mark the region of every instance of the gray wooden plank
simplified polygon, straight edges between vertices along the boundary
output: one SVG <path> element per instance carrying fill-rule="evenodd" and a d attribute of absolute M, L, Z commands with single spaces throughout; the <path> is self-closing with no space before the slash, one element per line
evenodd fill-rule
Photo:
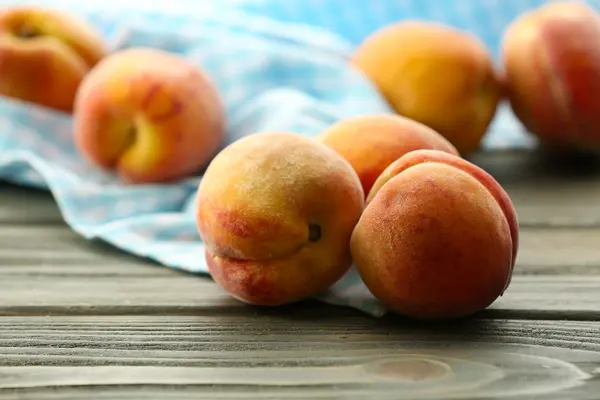
<path fill-rule="evenodd" d="M 50 193 L 46 191 L 13 185 L 0 181 L 0 224 L 9 223 L 37 223 L 41 224 L 54 223 L 62 223 L 64 220 L 54 199 Z"/>
<path fill-rule="evenodd" d="M 596 228 L 584 229 L 555 227 L 551 229 L 521 227 L 520 232 L 520 240 L 516 266 L 514 274 L 564 274 L 571 273 L 581 275 L 587 274 L 594 275 L 600 275 L 600 229 Z"/>
<path fill-rule="evenodd" d="M 7 315 L 23 313 L 39 314 L 50 313 L 139 313 L 146 314 L 167 313 L 213 313 L 236 312 L 249 309 L 232 299 L 208 278 L 175 271 L 117 251 L 108 246 L 88 242 L 63 226 L 21 226 L 7 226 L 0 230 L 0 310 L 0 314 Z M 588 319 L 600 318 L 600 276 L 589 272 L 590 265 L 597 270 L 600 263 L 600 253 L 594 249 L 600 238 L 600 230 L 543 230 L 542 234 L 536 230 L 523 229 L 522 234 L 525 243 L 515 270 L 515 277 L 507 293 L 495 303 L 488 312 L 493 317 L 542 315 L 546 318 Z"/>
<path fill-rule="evenodd" d="M 121 275 L 151 275 L 158 277 L 168 273 L 164 268 L 140 268 L 140 266 L 157 266 L 153 261 L 124 252 L 104 242 L 96 240 L 87 240 L 70 229 L 66 226 L 62 225 L 10 225 L 0 226 L 0 274 L 7 278 L 15 276 L 28 276 L 41 277 L 45 275 L 61 276 L 81 274 L 91 276 L 103 275 L 108 276 Z"/>
<path fill-rule="evenodd" d="M 384 318 L 379 320 L 356 316 L 334 318 L 316 315 L 306 318 L 293 315 L 218 316 L 88 317 L 0 317 L 0 398 L 40 399 L 65 398 L 240 398 L 387 398 L 444 399 L 454 398 L 593 399 L 600 387 L 598 366 L 600 362 L 600 322 L 583 322 L 511 320 L 471 320 L 463 323 L 426 326 Z"/>
<path fill-rule="evenodd" d="M 483 314 L 489 317 L 538 318 L 567 319 L 581 319 L 600 320 L 600 276 L 594 276 L 557 275 L 559 276 L 515 276 L 510 286 L 503 296 L 497 299 Z"/>
<path fill-rule="evenodd" d="M 0 282 L 0 315 L 93 314 L 187 314 L 200 315 L 250 312 L 257 310 L 232 299 L 208 278 L 203 278 L 173 274 L 165 277 L 139 277 L 133 276 L 117 277 L 89 277 L 77 276 L 30 278 L 12 278 Z M 591 320 L 600 319 L 600 277 L 559 275 L 550 277 L 530 276 L 517 276 L 503 297 L 499 298 L 483 315 L 496 318 L 534 318 L 538 317 L 558 319 Z"/>
<path fill-rule="evenodd" d="M 505 189 L 514 203 L 518 213 L 520 226 L 541 227 L 600 227 L 600 204 L 596 201 L 600 195 L 600 157 L 593 155 L 581 155 L 551 156 L 540 151 L 524 151 L 481 152 L 474 155 L 471 160 L 493 175 Z"/>
<path fill-rule="evenodd" d="M 597 181 L 600 176 L 600 153 L 591 153 L 585 154 L 576 152 L 560 154 L 555 154 L 539 149 L 508 149 L 493 151 L 480 151 L 466 157 L 471 161 L 492 174 L 502 184 L 543 181 L 559 182 L 580 181 Z"/>
<path fill-rule="evenodd" d="M 88 241 L 63 225 L 32 226 L 28 225 L 7 225 L 0 228 L 0 275 L 9 276 L 88 274 L 92 275 L 125 274 L 162 276 L 166 274 L 163 268 L 140 268 L 140 266 L 153 266 L 158 264 L 149 260 L 122 251 L 100 241 Z M 595 275 L 600 272 L 600 228 L 581 229 L 573 228 L 556 228 L 552 229 L 523 227 L 520 231 L 520 245 L 515 273 L 519 275 L 544 274 L 558 274 Z"/>
<path fill-rule="evenodd" d="M 576 181 L 567 182 L 549 181 L 529 181 L 518 183 L 507 183 L 503 185 L 514 204 L 518 215 L 520 227 L 545 227 L 549 228 L 564 227 L 572 227 L 587 228 L 600 226 L 600 204 L 597 200 L 600 196 L 600 179 L 588 182 Z"/>
<path fill-rule="evenodd" d="M 363 356 L 380 347 L 392 347 L 397 350 L 406 350 L 427 343 L 444 342 L 476 347 L 482 343 L 504 343 L 535 347 L 557 347 L 577 350 L 600 351 L 599 321 L 500 320 L 474 319 L 433 324 L 421 324 L 391 317 L 372 318 L 356 313 L 333 317 L 316 313 L 308 315 L 297 308 L 285 313 L 263 313 L 216 316 L 66 316 L 0 317 L 0 366 L 48 365 L 61 366 L 90 365 L 144 365 L 181 366 L 226 365 L 241 361 L 250 364 L 266 361 L 278 361 L 288 366 L 303 364 L 298 358 L 313 359 L 312 364 L 325 365 L 329 363 L 315 355 L 328 353 L 331 359 L 343 361 L 350 355 L 337 351 L 345 349 L 357 356 Z M 268 351 L 280 345 L 278 353 Z M 23 355 L 33 355 L 35 359 L 25 359 Z M 301 356 L 294 352 L 305 350 Z"/>

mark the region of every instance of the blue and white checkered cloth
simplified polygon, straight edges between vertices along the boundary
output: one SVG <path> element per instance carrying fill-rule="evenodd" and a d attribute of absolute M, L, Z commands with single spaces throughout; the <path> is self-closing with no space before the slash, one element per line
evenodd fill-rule
<path fill-rule="evenodd" d="M 102 31 L 114 49 L 135 46 L 151 46 L 179 54 L 205 70 L 216 84 L 226 104 L 228 119 L 227 143 L 261 130 L 288 130 L 311 136 L 338 119 L 371 112 L 390 112 L 389 108 L 372 85 L 345 62 L 361 39 L 381 26 L 405 18 L 419 18 L 439 21 L 473 31 L 481 37 L 497 57 L 502 30 L 518 13 L 544 3 L 540 0 L 241 0 L 220 3 L 183 0 L 167 0 L 129 5 L 127 1 L 104 2 L 89 0 L 84 7 L 79 2 L 54 0 L 36 2 L 80 13 Z M 16 183 L 51 190 L 66 221 L 72 229 L 87 238 L 100 238 L 128 252 L 153 259 L 169 267 L 196 273 L 206 273 L 203 246 L 196 229 L 193 210 L 195 192 L 200 178 L 167 185 L 125 186 L 114 177 L 86 163 L 73 147 L 72 122 L 69 116 L 0 96 L 0 178 Z M 386 310 L 372 297 L 353 269 L 320 299 L 330 303 L 355 307 L 372 315 L 382 315 Z M 533 143 L 505 107 L 495 120 L 484 142 L 486 148 L 529 146 Z M 0 0 L 0 6 L 24 2 Z"/>

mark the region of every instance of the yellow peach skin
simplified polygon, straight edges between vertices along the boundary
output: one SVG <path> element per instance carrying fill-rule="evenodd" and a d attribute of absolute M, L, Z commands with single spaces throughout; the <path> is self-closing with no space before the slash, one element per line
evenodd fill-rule
<path fill-rule="evenodd" d="M 455 146 L 461 155 L 466 156 L 477 149 L 496 112 L 497 106 L 503 95 L 502 81 L 495 70 L 491 56 L 481 41 L 473 35 L 454 28 L 431 22 L 406 21 L 384 27 L 370 35 L 357 49 L 351 60 L 354 65 L 372 80 L 397 113 L 426 125 L 443 135 Z"/>
<path fill-rule="evenodd" d="M 133 48 L 113 53 L 104 59 L 86 75 L 77 92 L 74 122 L 76 144 L 81 153 L 94 164 L 106 170 L 115 170 L 125 182 L 138 183 L 167 182 L 190 176 L 209 163 L 223 140 L 225 128 L 225 114 L 218 92 L 204 72 L 177 55 L 154 49 L 142 48 Z"/>
<path fill-rule="evenodd" d="M 216 156 L 207 169 L 198 189 L 196 218 L 199 233 L 206 246 L 206 258 L 210 273 L 216 282 L 235 298 L 254 305 L 275 306 L 295 302 L 324 291 L 344 274 L 350 266 L 349 239 L 363 209 L 364 195 L 359 179 L 349 163 L 333 150 L 318 142 L 294 133 L 280 132 L 262 132 L 245 137 L 229 145 Z"/>
<path fill-rule="evenodd" d="M 429 149 L 445 151 L 457 155 L 458 151 L 450 142 L 438 133 L 426 126 L 418 122 L 398 115 L 378 114 L 374 115 L 365 115 L 347 118 L 333 124 L 320 134 L 317 139 L 335 150 L 350 162 L 361 180 L 365 194 L 368 194 L 374 182 L 387 166 L 408 152 L 419 149 Z"/>
<path fill-rule="evenodd" d="M 371 189 L 364 211 L 351 237 L 351 253 L 364 283 L 376 297 L 392 311 L 412 318 L 426 320 L 459 318 L 472 314 L 487 307 L 506 290 L 510 282 L 518 249 L 518 224 L 516 212 L 510 198 L 491 175 L 468 161 L 449 153 L 433 150 L 416 150 L 405 155 L 390 165 L 380 176 Z"/>
<path fill-rule="evenodd" d="M 564 1 L 547 4 L 522 15 L 509 26 L 503 38 L 502 51 L 508 97 L 514 113 L 528 130 L 539 138 L 542 143 L 554 147 L 563 147 L 585 149 L 600 149 L 600 132 L 598 128 L 600 121 L 600 15 L 584 2 Z"/>
<path fill-rule="evenodd" d="M 47 9 L 36 6 L 13 6 L 0 10 L 0 94 L 66 112 L 71 112 L 77 88 L 85 74 L 107 54 L 107 49 L 101 35 L 89 24 L 66 12 Z"/>

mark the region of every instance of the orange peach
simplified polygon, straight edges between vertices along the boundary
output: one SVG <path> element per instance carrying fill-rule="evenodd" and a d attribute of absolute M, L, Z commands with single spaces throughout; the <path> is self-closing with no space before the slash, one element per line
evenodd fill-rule
<path fill-rule="evenodd" d="M 537 137 L 544 144 L 554 147 L 563 147 L 584 149 L 600 147 L 600 131 L 596 128 L 600 123 L 600 16 L 594 9 L 582 2 L 561 1 L 549 3 L 522 15 L 511 24 L 504 34 L 502 52 L 508 98 L 514 112 L 526 129 Z"/>
<path fill-rule="evenodd" d="M 449 153 L 433 150 L 416 150 L 405 155 L 390 165 L 375 182 L 367 199 L 366 207 L 351 237 L 351 253 L 362 279 L 373 295 L 391 310 L 411 318 L 427 320 L 463 317 L 484 309 L 504 293 L 510 282 L 518 248 L 518 224 L 516 212 L 508 195 L 491 175 L 470 162 Z"/>
<path fill-rule="evenodd" d="M 218 92 L 204 72 L 177 55 L 156 49 L 132 48 L 116 52 L 105 58 L 87 74 L 80 86 L 76 96 L 74 122 L 76 144 L 81 153 L 92 163 L 106 170 L 114 170 L 126 183 L 151 183 L 172 181 L 190 176 L 206 166 L 217 151 L 224 137 L 225 127 L 225 113 Z"/>
<path fill-rule="evenodd" d="M 198 188 L 196 216 L 198 231 L 206 247 L 205 255 L 210 273 L 216 282 L 235 298 L 254 305 L 277 306 L 302 300 L 324 291 L 341 277 L 351 266 L 349 242 L 352 231 L 363 209 L 364 195 L 358 177 L 348 162 L 333 150 L 318 142 L 294 133 L 280 132 L 261 132 L 237 140 L 221 151 L 209 165 Z"/>
<path fill-rule="evenodd" d="M 0 95 L 16 98 L 66 112 L 71 112 L 77 89 L 83 77 L 95 64 L 107 54 L 107 48 L 102 37 L 91 24 L 65 12 L 47 9 L 36 6 L 14 6 L 0 10 Z"/>
<path fill-rule="evenodd" d="M 365 194 L 368 194 L 374 182 L 387 166 L 408 152 L 419 149 L 429 149 L 445 151 L 457 155 L 458 151 L 451 143 L 437 132 L 418 122 L 398 115 L 365 115 L 347 118 L 332 125 L 319 135 L 317 139 L 340 153 L 353 167 L 361 180 Z"/>
<path fill-rule="evenodd" d="M 406 21 L 384 27 L 370 35 L 357 49 L 351 60 L 354 65 L 372 80 L 397 113 L 427 125 L 447 138 L 464 157 L 477 149 L 491 122 L 496 113 L 497 106 L 503 95 L 503 88 L 501 79 L 495 70 L 491 56 L 483 43 L 475 36 L 454 28 L 431 22 Z"/>

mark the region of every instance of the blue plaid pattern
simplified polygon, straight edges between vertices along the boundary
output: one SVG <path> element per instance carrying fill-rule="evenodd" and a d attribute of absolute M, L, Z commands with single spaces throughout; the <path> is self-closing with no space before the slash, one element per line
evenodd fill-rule
<path fill-rule="evenodd" d="M 260 130 L 290 130 L 312 137 L 335 120 L 365 113 L 392 112 L 369 81 L 346 64 L 346 59 L 365 36 L 385 24 L 405 18 L 422 18 L 439 21 L 471 30 L 480 36 L 496 55 L 502 29 L 519 13 L 544 2 L 540 0 L 297 0 L 233 1 L 224 5 L 186 0 L 171 0 L 157 6 L 128 5 L 127 1 L 119 2 L 119 10 L 88 0 L 86 7 L 75 1 L 37 1 L 80 13 L 100 29 L 115 49 L 136 46 L 151 46 L 179 54 L 205 70 L 217 86 L 226 104 L 228 123 L 227 143 Z M 85 237 L 102 239 L 128 252 L 153 259 L 169 267 L 206 275 L 202 243 L 197 233 L 194 218 L 194 195 L 200 178 L 191 178 L 174 184 L 131 186 L 123 185 L 113 176 L 86 163 L 74 148 L 70 116 L 0 96 L 0 178 L 16 183 L 51 190 L 66 221 L 72 229 Z M 330 303 L 354 307 L 373 315 L 383 315 L 385 311 L 364 286 L 353 268 L 348 274 L 319 299 Z M 483 144 L 485 148 L 530 146 L 534 143 L 504 106 L 494 122 Z M 0 6 L 20 2 L 0 0 Z"/>

